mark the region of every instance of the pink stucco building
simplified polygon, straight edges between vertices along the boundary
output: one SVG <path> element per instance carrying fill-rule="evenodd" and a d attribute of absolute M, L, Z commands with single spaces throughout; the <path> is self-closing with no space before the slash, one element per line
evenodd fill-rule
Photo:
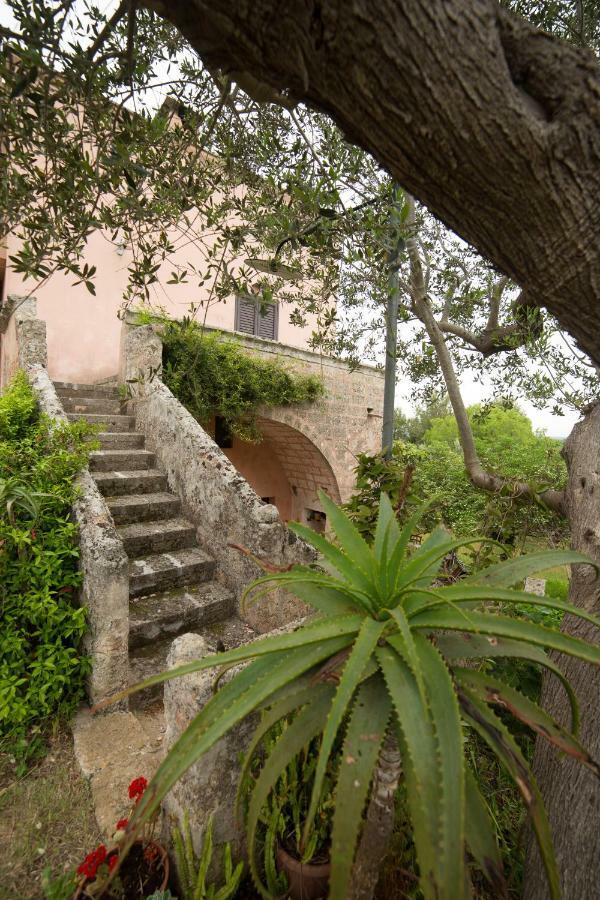
<path fill-rule="evenodd" d="M 320 527 L 320 506 L 316 492 L 322 487 L 337 501 L 346 499 L 353 487 L 353 469 L 357 453 L 378 450 L 380 439 L 383 380 L 378 370 L 364 366 L 351 373 L 343 362 L 311 352 L 308 348 L 314 323 L 309 316 L 305 327 L 291 323 L 292 305 L 282 301 L 265 312 L 249 297 L 233 297 L 203 306 L 210 294 L 210 285 L 199 288 L 192 284 L 167 284 L 174 262 L 171 258 L 159 273 L 154 302 L 165 314 L 176 319 L 188 314 L 192 303 L 199 308 L 197 315 L 209 327 L 237 335 L 248 352 L 268 357 L 278 356 L 290 369 L 320 375 L 326 387 L 326 397 L 317 404 L 265 410 L 260 420 L 264 439 L 261 444 L 247 444 L 234 438 L 232 446 L 223 446 L 224 452 L 261 497 L 277 506 L 284 521 L 291 518 Z M 131 251 L 98 231 L 88 239 L 86 262 L 97 267 L 95 296 L 82 285 L 73 286 L 73 279 L 58 272 L 43 284 L 26 281 L 11 269 L 10 258 L 18 245 L 16 237 L 9 235 L 5 248 L 0 248 L 0 274 L 4 317 L 0 316 L 0 384 L 3 388 L 16 366 L 14 324 L 8 313 L 24 297 L 35 296 L 37 317 L 46 321 L 49 375 L 54 381 L 93 384 L 117 379 L 123 320 L 122 301 Z M 191 249 L 182 247 L 180 265 L 185 265 Z M 207 425 L 214 435 L 214 423 Z"/>

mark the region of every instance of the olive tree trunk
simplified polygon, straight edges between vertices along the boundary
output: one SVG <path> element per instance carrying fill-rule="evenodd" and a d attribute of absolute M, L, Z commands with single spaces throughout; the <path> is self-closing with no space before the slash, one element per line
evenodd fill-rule
<path fill-rule="evenodd" d="M 598 896 L 600 859 L 600 782 L 590 770 L 552 748 L 548 742 L 538 739 L 535 750 L 534 770 L 547 805 L 561 877 L 563 900 L 590 900 Z M 600 402 L 574 428 L 566 443 L 565 454 L 569 469 L 569 482 L 566 494 L 566 504 L 571 526 L 573 549 L 585 553 L 600 563 L 600 531 L 598 509 L 600 494 Z M 600 760 L 600 727 L 598 711 L 600 700 L 600 668 L 563 655 L 559 664 L 575 688 L 581 707 L 581 740 L 594 759 Z M 590 566 L 575 566 L 572 571 L 570 601 L 590 613 L 600 616 L 600 582 Z M 547 884 L 536 842 L 531 838 L 528 850 L 524 895 L 525 900 L 547 900 Z M 560 722 L 569 726 L 569 704 L 562 686 L 552 676 L 543 679 L 542 704 Z M 598 642 L 598 629 L 586 621 L 566 615 L 562 628 L 570 634 L 594 642 Z"/>

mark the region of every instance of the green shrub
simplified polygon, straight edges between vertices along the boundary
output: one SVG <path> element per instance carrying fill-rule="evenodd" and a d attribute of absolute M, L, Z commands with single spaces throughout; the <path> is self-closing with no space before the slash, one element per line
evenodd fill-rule
<path fill-rule="evenodd" d="M 186 319 L 183 323 L 167 322 L 163 334 L 163 380 L 178 399 L 199 422 L 208 422 L 214 414 L 222 416 L 233 433 L 248 441 L 261 440 L 256 420 L 260 406 L 272 406 L 298 404 L 313 402 L 324 394 L 322 382 L 315 376 L 302 376 L 287 371 L 281 364 L 249 356 L 232 340 L 223 340 L 219 334 L 204 334 L 197 324 Z"/>
<path fill-rule="evenodd" d="M 38 742 L 33 736 L 42 732 L 58 716 L 70 712 L 82 695 L 84 679 L 90 663 L 78 650 L 85 629 L 85 610 L 77 605 L 76 597 L 79 584 L 77 530 L 70 518 L 70 509 L 75 495 L 74 476 L 87 460 L 90 444 L 84 441 L 91 431 L 85 423 L 67 424 L 55 423 L 38 413 L 33 394 L 23 374 L 18 374 L 0 401 L 0 601 L 2 612 L 0 623 L 0 736 L 18 759 L 32 755 Z"/>

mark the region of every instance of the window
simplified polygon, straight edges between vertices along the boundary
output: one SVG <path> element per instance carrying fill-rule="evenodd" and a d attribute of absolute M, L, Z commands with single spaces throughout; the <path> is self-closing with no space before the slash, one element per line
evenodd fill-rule
<path fill-rule="evenodd" d="M 237 296 L 236 303 L 235 330 L 271 340 L 277 340 L 278 332 L 278 307 L 276 303 L 271 304 L 261 303 L 260 299 L 246 296 L 242 297 Z"/>
<path fill-rule="evenodd" d="M 230 429 L 224 418 L 220 416 L 215 416 L 215 430 L 214 439 L 218 446 L 223 449 L 231 449 L 233 446 L 233 437 Z"/>

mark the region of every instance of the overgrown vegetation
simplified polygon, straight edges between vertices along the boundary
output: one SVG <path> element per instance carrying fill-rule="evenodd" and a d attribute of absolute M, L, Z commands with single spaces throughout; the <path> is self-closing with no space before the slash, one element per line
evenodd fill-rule
<path fill-rule="evenodd" d="M 318 377 L 299 375 L 288 371 L 282 364 L 249 356 L 232 339 L 223 340 L 219 334 L 207 334 L 193 321 L 187 319 L 182 322 L 166 321 L 162 336 L 164 345 L 163 360 L 163 380 L 175 395 L 199 422 L 205 423 L 215 415 L 221 416 L 234 434 L 246 441 L 260 440 L 260 434 L 257 423 L 257 413 L 260 407 L 310 403 L 324 395 L 324 388 Z"/>
<path fill-rule="evenodd" d="M 68 424 L 56 423 L 39 414 L 33 394 L 25 376 L 19 373 L 0 400 L 0 601 L 2 613 L 0 623 L 0 738 L 15 758 L 23 764 L 43 746 L 43 734 L 56 718 L 69 713 L 82 695 L 84 678 L 89 669 L 89 661 L 80 653 L 79 646 L 85 630 L 85 610 L 76 604 L 76 594 L 80 581 L 76 525 L 70 520 L 70 508 L 75 496 L 74 476 L 86 462 L 91 444 L 85 441 L 91 430 L 85 423 Z"/>
<path fill-rule="evenodd" d="M 457 436 L 456 419 L 435 403 L 433 416 L 427 417 L 427 410 L 420 410 L 412 421 L 399 416 L 392 460 L 386 462 L 381 455 L 360 454 L 356 468 L 357 490 L 347 507 L 362 534 L 372 533 L 376 517 L 378 498 L 381 491 L 388 493 L 395 505 L 401 504 L 408 513 L 421 503 L 436 498 L 435 506 L 423 522 L 426 529 L 439 519 L 458 537 L 479 534 L 494 538 L 505 545 L 507 552 L 524 547 L 527 541 L 552 546 L 561 545 L 567 536 L 566 522 L 542 504 L 526 498 L 514 498 L 509 487 L 504 491 L 492 494 L 474 486 L 467 475 Z M 537 494 L 550 485 L 560 489 L 566 483 L 566 467 L 561 455 L 562 442 L 534 432 L 527 416 L 516 408 L 499 403 L 483 407 L 475 405 L 468 409 L 478 452 L 484 466 L 490 471 L 501 471 L 507 479 L 527 481 Z"/>

